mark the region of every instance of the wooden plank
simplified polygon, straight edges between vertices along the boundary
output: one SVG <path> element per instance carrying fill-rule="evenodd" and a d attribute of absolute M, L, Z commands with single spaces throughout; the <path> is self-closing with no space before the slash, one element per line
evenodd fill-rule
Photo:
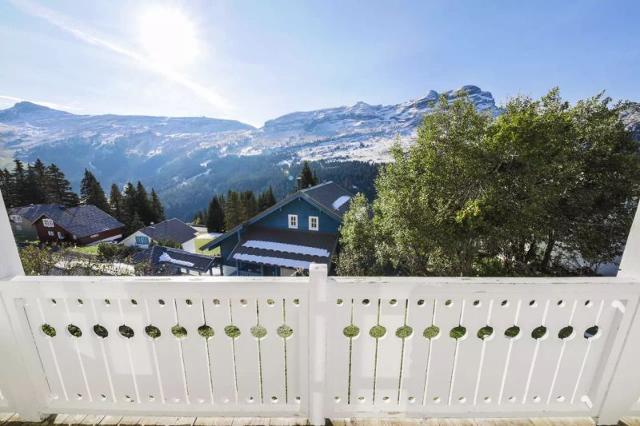
<path fill-rule="evenodd" d="M 259 312 L 260 325 L 265 328 L 268 333 L 260 341 L 260 349 L 262 368 L 262 378 L 265 401 L 278 405 L 287 403 L 287 396 L 292 403 L 295 397 L 287 395 L 285 383 L 286 372 L 285 367 L 285 341 L 277 333 L 279 327 L 284 323 L 283 310 L 283 301 L 271 299 L 263 298 L 257 300 Z M 293 353 L 289 353 L 289 359 L 293 359 L 296 355 Z"/>
<path fill-rule="evenodd" d="M 429 349 L 431 341 L 424 336 L 424 332 L 426 328 L 432 325 L 434 308 L 433 299 L 429 299 L 425 297 L 415 297 L 411 299 L 408 307 L 407 324 L 413 328 L 413 335 L 405 341 L 404 370 L 403 375 L 401 397 L 399 407 L 400 410 L 407 409 L 411 405 L 422 405 L 424 397 L 425 378 L 429 357 Z"/>
<path fill-rule="evenodd" d="M 240 330 L 240 336 L 235 339 L 235 356 L 238 392 L 238 404 L 244 405 L 249 404 L 262 404 L 262 399 L 260 380 L 260 369 L 258 347 L 258 340 L 252 334 L 251 329 L 257 325 L 257 320 L 256 299 L 248 297 L 233 299 L 230 306 L 233 322 Z"/>
<path fill-rule="evenodd" d="M 214 404 L 236 404 L 237 398 L 235 375 L 236 368 L 235 364 L 233 348 L 233 340 L 225 334 L 225 327 L 231 324 L 229 305 L 229 299 L 217 297 L 207 300 L 203 300 L 206 323 L 214 329 L 214 337 L 208 340 L 209 356 L 210 368 L 213 386 L 213 392 Z"/>
<path fill-rule="evenodd" d="M 353 308 L 351 299 L 336 298 L 330 299 L 327 303 L 328 309 L 327 314 L 328 318 L 327 335 L 327 341 L 332 343 L 327 348 L 327 371 L 331 371 L 332 379 L 325 382 L 327 406 L 327 410 L 329 414 L 339 411 L 344 410 L 348 407 L 348 401 L 350 378 L 350 339 L 344 335 L 344 329 L 351 324 L 352 309 Z"/>
<path fill-rule="evenodd" d="M 351 404 L 357 404 L 356 410 L 363 410 L 364 408 L 372 405 L 374 381 L 375 377 L 373 372 L 376 368 L 376 339 L 370 336 L 371 328 L 377 325 L 378 321 L 378 303 L 379 299 L 363 297 L 353 299 L 353 322 L 359 329 L 359 335 L 352 339 L 351 372 Z"/>
<path fill-rule="evenodd" d="M 407 305 L 407 299 L 380 299 L 380 324 L 386 328 L 386 335 L 378 340 L 377 364 L 376 368 L 374 404 L 379 411 L 398 411 L 399 396 L 400 375 L 404 360 L 403 339 L 396 337 L 396 331 L 404 325 Z"/>

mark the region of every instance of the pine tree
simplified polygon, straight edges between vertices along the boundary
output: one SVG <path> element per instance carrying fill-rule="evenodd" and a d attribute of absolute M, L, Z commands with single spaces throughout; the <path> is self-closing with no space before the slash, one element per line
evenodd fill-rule
<path fill-rule="evenodd" d="M 157 194 L 153 188 L 152 189 L 151 196 L 151 200 L 150 207 L 154 223 L 158 223 L 165 220 L 165 215 L 164 208 Z"/>
<path fill-rule="evenodd" d="M 144 227 L 145 226 L 137 212 L 132 216 L 132 220 L 127 225 L 127 234 L 131 234 Z"/>
<path fill-rule="evenodd" d="M 310 167 L 308 161 L 304 161 L 302 169 L 298 179 L 298 189 L 303 189 L 311 187 L 317 185 L 318 182 L 317 177 Z"/>
<path fill-rule="evenodd" d="M 12 188 L 13 194 L 12 192 L 11 197 L 15 206 L 24 206 L 30 204 L 30 200 L 26 185 L 26 175 L 22 161 L 16 159 L 14 162 L 15 166 L 12 174 L 11 179 L 13 183 Z"/>
<path fill-rule="evenodd" d="M 242 223 L 241 215 L 242 213 L 240 197 L 239 192 L 229 190 L 227 195 L 226 200 L 224 204 L 224 217 L 225 229 L 229 230 L 236 226 L 237 224 Z"/>
<path fill-rule="evenodd" d="M 131 228 L 131 224 L 135 215 L 137 214 L 137 209 L 136 198 L 137 194 L 135 188 L 130 182 L 126 184 L 122 198 L 122 218 L 119 220 L 127 226 L 127 230 Z M 140 222 L 140 217 L 138 214 L 138 219 Z M 140 228 L 137 228 L 133 231 L 135 231 Z"/>
<path fill-rule="evenodd" d="M 76 193 L 72 191 L 71 185 L 70 184 L 63 172 L 53 163 L 47 167 L 45 173 L 46 179 L 45 184 L 46 188 L 47 202 L 57 204 L 61 204 L 68 207 L 73 207 L 79 205 L 79 199 Z"/>
<path fill-rule="evenodd" d="M 93 205 L 106 212 L 110 211 L 109 205 L 104 192 L 99 182 L 91 172 L 86 169 L 81 183 L 80 200 L 83 205 Z"/>
<path fill-rule="evenodd" d="M 262 193 L 260 195 L 258 199 L 258 211 L 261 212 L 272 206 L 277 203 L 271 186 Z"/>
<path fill-rule="evenodd" d="M 44 165 L 38 158 L 33 165 L 28 164 L 24 186 L 24 192 L 23 196 L 28 197 L 27 204 L 43 204 L 48 202 L 45 185 L 45 172 L 46 170 Z"/>
<path fill-rule="evenodd" d="M 258 206 L 256 198 L 252 191 L 245 191 L 240 194 L 240 222 L 244 222 L 254 216 L 257 212 Z"/>
<path fill-rule="evenodd" d="M 149 199 L 148 194 L 143 184 L 138 180 L 136 188 L 136 211 L 144 224 L 147 225 L 151 224 L 153 222 L 155 223 L 154 217 L 152 212 L 151 203 Z"/>
<path fill-rule="evenodd" d="M 223 208 L 224 200 L 217 196 L 214 196 L 211 200 L 208 207 L 206 224 L 208 232 L 223 232 L 225 228 L 225 213 Z"/>
<path fill-rule="evenodd" d="M 113 216 L 124 224 L 126 220 L 125 215 L 125 208 L 123 202 L 123 198 L 118 186 L 114 183 L 111 187 L 109 201 L 110 211 Z"/>
<path fill-rule="evenodd" d="M 6 168 L 0 171 L 0 191 L 2 195 L 6 208 L 15 207 L 13 196 L 14 192 L 13 183 L 13 178 L 11 172 Z"/>

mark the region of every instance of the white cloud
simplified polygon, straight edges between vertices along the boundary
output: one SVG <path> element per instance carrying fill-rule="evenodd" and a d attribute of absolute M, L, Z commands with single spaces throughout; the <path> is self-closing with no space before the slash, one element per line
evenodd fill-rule
<path fill-rule="evenodd" d="M 29 0 L 9 0 L 18 8 L 31 15 L 45 20 L 52 25 L 72 35 L 79 40 L 84 42 L 120 55 L 129 59 L 136 64 L 163 77 L 172 82 L 185 88 L 201 99 L 225 113 L 233 108 L 226 99 L 215 91 L 194 81 L 187 76 L 167 68 L 143 55 L 137 52 L 110 41 L 103 37 L 79 28 L 76 24 L 70 22 L 68 18 L 46 7 Z"/>

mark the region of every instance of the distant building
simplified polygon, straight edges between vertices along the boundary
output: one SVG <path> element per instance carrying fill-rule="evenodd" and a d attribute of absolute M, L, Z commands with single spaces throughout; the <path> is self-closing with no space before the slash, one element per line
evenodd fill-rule
<path fill-rule="evenodd" d="M 172 218 L 159 223 L 150 225 L 135 232 L 123 240 L 121 244 L 132 247 L 147 249 L 152 245 L 160 243 L 164 241 L 171 241 L 179 245 L 185 250 L 194 253 L 196 252 L 195 243 L 195 239 L 198 234 L 197 230 L 178 219 Z"/>
<path fill-rule="evenodd" d="M 348 208 L 352 194 L 333 182 L 328 182 L 298 191 L 242 224 L 230 230 L 204 246 L 202 250 L 210 250 L 220 246 L 222 275 L 243 275 L 288 276 L 308 271 L 310 263 L 323 263 L 329 265 L 337 246 L 339 229 L 343 215 Z"/>
<path fill-rule="evenodd" d="M 100 242 L 115 241 L 121 239 L 124 231 L 124 225 L 109 214 L 92 205 L 86 205 L 75 207 L 67 207 L 55 204 L 39 204 L 9 209 L 9 214 L 12 227 L 16 236 L 23 238 L 36 238 L 45 243 L 67 243 L 81 245 L 87 245 Z"/>
<path fill-rule="evenodd" d="M 206 274 L 213 275 L 213 271 L 216 261 L 213 257 L 195 254 L 183 250 L 154 245 L 147 249 L 135 254 L 132 259 L 134 263 L 148 262 L 152 270 L 152 273 L 162 273 L 162 275 L 180 275 L 184 274 L 193 275 L 199 275 Z"/>

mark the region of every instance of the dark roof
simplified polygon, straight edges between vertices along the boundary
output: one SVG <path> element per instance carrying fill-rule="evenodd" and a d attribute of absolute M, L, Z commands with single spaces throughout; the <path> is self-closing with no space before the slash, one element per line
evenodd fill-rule
<path fill-rule="evenodd" d="M 163 265 L 171 265 L 180 268 L 184 268 L 201 272 L 208 272 L 214 265 L 216 259 L 212 257 L 191 253 L 183 250 L 159 246 L 153 246 L 148 249 L 138 252 L 132 258 L 132 262 L 137 263 L 148 261 L 154 266 Z"/>
<path fill-rule="evenodd" d="M 353 195 L 337 184 L 330 181 L 297 192 L 286 197 L 274 205 L 250 219 L 246 222 L 235 227 L 202 247 L 203 250 L 209 250 L 215 248 L 223 241 L 243 227 L 254 223 L 291 202 L 297 199 L 301 198 L 322 210 L 329 215 L 340 221 L 344 213 L 348 208 L 350 200 Z M 337 208 L 334 208 L 334 203 L 342 197 L 349 197 L 349 199 Z M 293 231 L 298 233 L 301 231 Z"/>
<path fill-rule="evenodd" d="M 229 259 L 258 264 L 282 266 L 297 269 L 308 269 L 311 262 L 329 264 L 337 242 L 337 235 L 310 231 L 299 231 L 275 229 L 259 227 L 250 227 L 230 255 Z"/>
<path fill-rule="evenodd" d="M 175 217 L 153 225 L 148 226 L 139 230 L 141 232 L 148 236 L 155 241 L 168 240 L 181 244 L 194 238 L 197 232 L 191 227 Z"/>
<path fill-rule="evenodd" d="M 93 205 L 86 205 L 75 207 L 66 207 L 61 205 L 51 204 L 40 204 L 10 209 L 10 215 L 18 214 L 33 223 L 45 216 L 53 220 L 55 224 L 61 227 L 78 238 L 82 238 L 114 229 L 124 227 L 124 225 L 113 217 Z"/>
<path fill-rule="evenodd" d="M 331 181 L 308 188 L 301 191 L 312 198 L 327 209 L 336 212 L 341 216 L 347 211 L 353 194 L 343 188 L 339 185 Z"/>

